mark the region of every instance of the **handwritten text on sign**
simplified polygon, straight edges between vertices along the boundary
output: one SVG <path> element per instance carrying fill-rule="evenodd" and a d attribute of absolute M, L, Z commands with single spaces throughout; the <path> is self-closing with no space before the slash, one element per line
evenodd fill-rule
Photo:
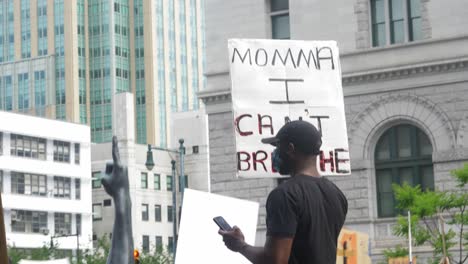
<path fill-rule="evenodd" d="M 231 39 L 229 43 L 229 55 L 231 70 L 232 92 L 237 158 L 238 177 L 276 177 L 280 175 L 272 168 L 271 157 L 274 147 L 260 143 L 262 138 L 274 136 L 286 122 L 300 119 L 313 123 L 321 132 L 323 142 L 318 162 L 318 167 L 323 175 L 341 175 L 350 173 L 350 165 L 341 81 L 341 72 L 336 42 L 330 41 L 251 40 Z"/>

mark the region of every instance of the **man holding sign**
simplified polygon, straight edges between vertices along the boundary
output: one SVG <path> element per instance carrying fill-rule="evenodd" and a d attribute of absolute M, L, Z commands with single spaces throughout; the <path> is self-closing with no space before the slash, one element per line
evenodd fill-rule
<path fill-rule="evenodd" d="M 267 217 L 267 239 L 264 247 L 254 247 L 245 243 L 240 229 L 236 227 L 232 229 L 219 231 L 227 247 L 232 250 L 240 253 L 254 263 L 293 264 L 334 264 L 336 260 L 336 252 L 338 235 L 344 223 L 347 211 L 347 200 L 341 191 L 331 182 L 320 175 L 343 176 L 351 174 L 340 67 L 337 43 L 332 41 L 265 40 L 252 39 L 230 39 L 229 44 L 229 59 L 232 84 L 231 89 L 237 160 L 237 177 L 252 178 L 277 177 L 281 175 L 290 175 L 291 179 L 277 187 L 269 194 L 266 205 Z"/>
<path fill-rule="evenodd" d="M 265 247 L 254 247 L 245 243 L 243 234 L 237 226 L 228 231 L 223 230 L 219 231 L 226 245 L 230 250 L 241 253 L 254 264 L 266 263 L 281 264 L 336 264 L 336 253 L 338 236 L 344 223 L 347 211 L 347 200 L 341 191 L 329 180 L 320 176 L 318 169 L 316 165 L 322 142 L 320 132 L 311 124 L 305 121 L 292 121 L 282 127 L 275 137 L 263 139 L 262 142 L 275 146 L 272 159 L 273 167 L 283 175 L 290 175 L 291 179 L 279 186 L 270 193 L 266 204 L 267 216 L 267 235 Z"/>

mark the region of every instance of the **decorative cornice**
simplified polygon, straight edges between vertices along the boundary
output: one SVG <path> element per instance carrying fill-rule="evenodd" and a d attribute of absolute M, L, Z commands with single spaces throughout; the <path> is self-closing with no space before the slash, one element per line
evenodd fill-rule
<path fill-rule="evenodd" d="M 370 82 L 384 81 L 414 77 L 420 75 L 437 73 L 441 73 L 461 71 L 468 69 L 468 58 L 463 58 L 461 59 L 457 59 L 440 62 L 420 64 L 387 69 L 381 69 L 373 71 L 364 72 L 347 74 L 343 74 L 342 82 L 344 86 L 353 84 L 372 83 Z"/>
<path fill-rule="evenodd" d="M 223 102 L 230 101 L 231 99 L 231 91 L 229 90 L 218 90 L 216 91 L 202 91 L 198 93 L 198 97 L 204 102 L 202 103 L 209 104 L 215 102 Z"/>
<path fill-rule="evenodd" d="M 440 61 L 432 63 L 428 63 L 384 69 L 355 73 L 343 73 L 342 82 L 344 86 L 368 83 L 401 79 L 436 73 L 442 73 L 464 71 L 468 71 L 468 58 L 461 58 L 452 60 Z M 205 103 L 208 103 L 218 101 L 229 101 L 231 98 L 229 89 L 222 89 L 224 90 L 210 91 L 203 91 L 198 93 L 199 98 Z M 216 73 L 216 75 L 224 74 L 224 72 Z"/>
<path fill-rule="evenodd" d="M 468 40 L 468 34 L 462 34 L 453 37 L 441 38 L 434 38 L 402 43 L 400 44 L 395 44 L 370 48 L 366 49 L 357 49 L 345 52 L 340 52 L 340 58 L 342 58 L 362 55 L 364 54 L 368 54 L 381 52 L 385 50 L 395 52 L 398 50 L 407 48 L 408 47 L 420 47 L 424 46 L 437 44 L 441 44 L 445 46 L 450 42 L 464 41 Z M 361 0 L 356 0 L 359 1 Z"/>

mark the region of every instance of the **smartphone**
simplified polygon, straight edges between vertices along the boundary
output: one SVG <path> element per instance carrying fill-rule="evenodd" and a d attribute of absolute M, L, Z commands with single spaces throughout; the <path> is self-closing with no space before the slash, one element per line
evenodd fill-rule
<path fill-rule="evenodd" d="M 113 163 L 110 163 L 110 162 L 106 164 L 106 168 L 105 173 L 106 174 L 110 175 L 112 173 L 113 169 Z"/>
<path fill-rule="evenodd" d="M 222 230 L 226 231 L 230 231 L 232 228 L 226 221 L 222 216 L 216 216 L 218 217 L 214 217 L 213 220 L 219 227 Z"/>

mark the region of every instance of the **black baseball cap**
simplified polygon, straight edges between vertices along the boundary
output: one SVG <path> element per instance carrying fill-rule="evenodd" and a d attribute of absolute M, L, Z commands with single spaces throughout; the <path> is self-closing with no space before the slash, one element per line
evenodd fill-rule
<path fill-rule="evenodd" d="M 320 149 L 322 142 L 321 138 L 321 134 L 314 125 L 308 122 L 301 120 L 297 120 L 286 123 L 278 132 L 275 137 L 266 138 L 262 139 L 262 143 L 269 144 L 276 146 L 281 142 L 291 143 L 298 149 L 305 154 L 316 155 L 320 154 Z"/>

